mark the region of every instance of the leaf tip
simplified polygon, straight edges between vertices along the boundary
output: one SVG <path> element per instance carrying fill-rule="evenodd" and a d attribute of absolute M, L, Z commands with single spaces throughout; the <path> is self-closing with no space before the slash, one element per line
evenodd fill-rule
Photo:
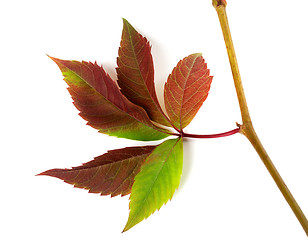
<path fill-rule="evenodd" d="M 124 33 L 126 31 L 130 32 L 130 34 L 135 33 L 133 34 L 137 33 L 136 29 L 132 26 L 128 20 L 124 18 L 122 18 L 123 22 L 123 29 Z"/>
<path fill-rule="evenodd" d="M 54 61 L 55 58 L 50 56 L 51 55 L 46 54 L 46 56 L 50 58 L 50 59 Z"/>
<path fill-rule="evenodd" d="M 124 27 L 126 25 L 127 26 L 131 26 L 131 25 L 128 21 L 127 19 L 123 18 L 122 17 Z"/>
<path fill-rule="evenodd" d="M 59 66 L 59 63 L 61 60 L 57 58 L 53 57 L 49 56 L 51 55 L 46 54 L 47 56 L 48 57 Z"/>
<path fill-rule="evenodd" d="M 121 233 L 123 233 L 130 229 L 132 227 L 128 227 L 128 222 L 127 222 L 124 228 Z"/>
<path fill-rule="evenodd" d="M 192 56 L 199 57 L 203 56 L 202 55 L 202 53 L 195 53 L 193 54 L 192 55 Z"/>
<path fill-rule="evenodd" d="M 123 233 L 127 231 L 133 227 L 135 225 L 137 224 L 135 224 L 133 225 L 128 222 L 127 222 L 122 232 L 120 233 Z"/>
<path fill-rule="evenodd" d="M 51 169 L 46 171 L 45 171 L 35 175 L 36 176 L 47 176 L 56 177 L 58 176 L 54 175 L 63 169 Z"/>
<path fill-rule="evenodd" d="M 45 172 L 42 172 L 38 174 L 34 175 L 37 176 L 43 176 L 46 175 L 44 176 L 48 175 L 45 173 L 48 171 L 43 171 Z"/>

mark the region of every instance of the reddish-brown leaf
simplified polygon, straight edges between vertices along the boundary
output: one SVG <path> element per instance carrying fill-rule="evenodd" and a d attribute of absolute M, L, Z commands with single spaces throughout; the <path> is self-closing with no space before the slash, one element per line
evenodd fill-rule
<path fill-rule="evenodd" d="M 144 146 L 142 147 L 131 147 L 109 151 L 102 155 L 95 158 L 94 160 L 77 167 L 73 167 L 72 169 L 52 169 L 39 174 L 37 175 L 45 175 L 55 177 L 63 180 L 67 183 L 72 184 L 76 187 L 87 189 L 91 193 L 99 193 L 102 195 L 111 195 L 112 197 L 120 194 L 123 196 L 130 193 L 134 182 L 134 178 L 139 171 L 147 156 L 154 150 L 156 146 Z"/>
<path fill-rule="evenodd" d="M 159 104 L 155 90 L 154 79 L 154 70 L 151 52 L 151 47 L 147 39 L 137 32 L 127 20 L 123 19 L 123 28 L 121 44 L 118 52 L 119 56 L 117 59 L 118 69 L 117 67 L 118 83 L 122 92 L 129 100 L 138 105 L 143 107 L 149 115 L 150 119 L 166 126 L 171 126 L 168 121 Z"/>
<path fill-rule="evenodd" d="M 62 72 L 69 87 L 68 89 L 74 101 L 74 104 L 79 111 L 80 109 L 80 115 L 87 121 L 89 125 L 97 129 L 101 132 L 113 136 L 121 137 L 138 140 L 158 140 L 168 136 L 168 131 L 158 127 L 152 123 L 144 109 L 130 102 L 121 92 L 117 85 L 103 69 L 95 63 L 62 60 L 54 58 L 51 58 L 59 67 Z"/>
<path fill-rule="evenodd" d="M 209 76 L 209 70 L 201 54 L 192 54 L 180 61 L 169 76 L 165 85 L 164 94 L 166 110 L 173 124 L 181 130 L 189 124 L 192 120 L 207 97 L 212 80 L 212 76 Z"/>

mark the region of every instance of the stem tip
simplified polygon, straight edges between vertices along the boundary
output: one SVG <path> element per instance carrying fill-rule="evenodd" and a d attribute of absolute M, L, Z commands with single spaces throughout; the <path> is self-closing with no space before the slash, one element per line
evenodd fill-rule
<path fill-rule="evenodd" d="M 213 0 L 212 3 L 215 8 L 221 6 L 225 6 L 225 8 L 227 4 L 226 0 Z"/>

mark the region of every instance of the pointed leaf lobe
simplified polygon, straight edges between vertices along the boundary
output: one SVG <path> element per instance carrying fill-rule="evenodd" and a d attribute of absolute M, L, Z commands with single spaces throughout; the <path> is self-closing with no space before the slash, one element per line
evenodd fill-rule
<path fill-rule="evenodd" d="M 89 125 L 97 129 L 101 132 L 109 135 L 137 140 L 158 140 L 168 136 L 168 131 L 157 126 L 152 123 L 144 109 L 130 102 L 120 91 L 117 85 L 103 69 L 95 63 L 87 62 L 70 61 L 51 58 L 59 67 L 62 72 L 69 87 L 68 89 L 74 101 L 74 104 L 80 112 L 80 116 L 87 121 Z"/>
<path fill-rule="evenodd" d="M 143 147 L 131 147 L 109 151 L 102 155 L 95 158 L 94 160 L 77 167 L 73 167 L 72 169 L 52 169 L 39 174 L 40 175 L 45 175 L 55 177 L 63 180 L 67 183 L 74 185 L 75 187 L 87 189 L 91 193 L 99 193 L 102 195 L 107 195 L 116 196 L 120 194 L 123 196 L 130 193 L 136 175 L 140 170 L 140 168 L 149 154 L 155 149 L 155 146 L 145 146 Z"/>
<path fill-rule="evenodd" d="M 120 47 L 118 52 L 119 56 L 117 59 L 118 69 L 117 67 L 118 83 L 122 92 L 129 100 L 138 105 L 143 107 L 149 115 L 150 119 L 166 126 L 171 126 L 161 108 L 156 95 L 154 81 L 154 70 L 153 61 L 151 53 L 151 47 L 147 39 L 137 32 L 127 20 L 123 19 L 123 29 Z"/>

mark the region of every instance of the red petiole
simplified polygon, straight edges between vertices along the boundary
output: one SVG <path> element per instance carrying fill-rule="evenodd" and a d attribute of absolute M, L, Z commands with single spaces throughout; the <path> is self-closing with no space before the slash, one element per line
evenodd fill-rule
<path fill-rule="evenodd" d="M 176 134 L 173 134 L 179 136 L 185 138 L 183 137 L 192 138 L 217 138 L 229 136 L 238 133 L 240 131 L 240 127 L 237 128 L 230 131 L 225 132 L 216 134 L 208 134 L 204 135 L 194 134 L 184 133 L 182 130 L 180 133 Z"/>

